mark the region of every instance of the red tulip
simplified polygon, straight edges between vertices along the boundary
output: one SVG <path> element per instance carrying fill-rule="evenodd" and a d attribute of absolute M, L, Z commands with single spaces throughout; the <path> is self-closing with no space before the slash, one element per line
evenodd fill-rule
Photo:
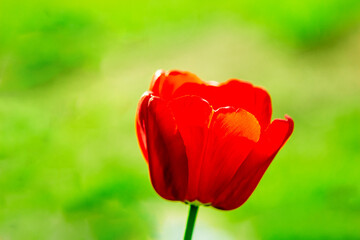
<path fill-rule="evenodd" d="M 154 75 L 149 90 L 141 98 L 138 107 L 136 118 L 137 137 L 143 154 L 149 166 L 152 184 L 157 193 L 165 199 L 181 201 L 194 204 L 210 205 L 218 209 L 229 210 L 237 208 L 247 200 L 254 190 L 268 167 L 277 153 L 292 133 L 294 125 L 293 121 L 288 115 L 283 119 L 276 119 L 271 122 L 272 108 L 269 94 L 263 89 L 246 82 L 234 79 L 221 84 L 204 82 L 192 73 L 177 71 L 164 72 L 159 70 Z"/>

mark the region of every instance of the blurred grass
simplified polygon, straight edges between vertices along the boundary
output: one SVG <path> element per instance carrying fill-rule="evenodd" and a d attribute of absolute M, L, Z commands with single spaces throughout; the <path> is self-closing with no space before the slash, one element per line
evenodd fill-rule
<path fill-rule="evenodd" d="M 293 117 L 296 125 L 294 135 L 279 154 L 250 200 L 241 208 L 232 212 L 222 212 L 207 208 L 201 208 L 195 239 L 360 239 L 360 214 L 359 163 L 360 155 L 359 40 L 358 19 L 360 8 L 358 1 L 304 1 L 300 2 L 276 1 L 262 1 L 258 4 L 248 1 L 236 2 L 230 1 L 201 3 L 189 1 L 156 2 L 144 1 L 130 3 L 106 1 L 77 2 L 73 1 L 35 2 L 25 1 L 20 5 L 6 0 L 0 3 L 0 203 L 0 239 L 180 239 L 187 214 L 186 206 L 167 202 L 159 198 L 150 185 L 146 165 L 138 149 L 134 129 L 134 117 L 138 98 L 146 89 L 153 73 L 157 68 L 191 70 L 205 80 L 224 81 L 229 78 L 244 78 L 267 88 L 272 95 L 275 117 L 282 117 L 285 112 Z"/>
<path fill-rule="evenodd" d="M 17 5 L 9 4 L 1 8 L 0 13 L 0 38 L 2 57 L 1 59 L 5 67 L 1 74 L 2 82 L 2 87 L 7 89 L 28 88 L 45 84 L 53 81 L 80 68 L 87 66 L 94 68 L 98 65 L 101 36 L 101 26 L 93 19 L 88 14 L 74 10 L 59 9 L 27 4 L 19 6 Z"/>
<path fill-rule="evenodd" d="M 121 39 L 119 44 L 147 39 L 159 35 L 168 35 L 175 34 L 183 29 L 196 30 L 212 21 L 222 19 L 236 19 L 240 21 L 245 20 L 264 29 L 275 37 L 281 38 L 285 42 L 300 49 L 319 48 L 338 41 L 352 31 L 359 19 L 360 3 L 356 0 L 309 1 L 311 0 L 292 2 L 281 0 L 273 1 L 265 0 L 256 2 L 250 1 L 224 1 L 220 4 L 215 1 L 211 1 L 206 4 L 192 1 L 174 1 L 170 3 L 143 0 L 135 3 L 108 1 L 99 2 L 93 1 L 62 1 L 49 3 L 45 1 L 23 1 L 21 5 L 16 5 L 9 1 L 2 1 L 0 12 L 0 52 L 2 56 L 0 63 L 4 66 L 0 76 L 2 80 L 1 88 L 26 88 L 42 85 L 60 78 L 65 75 L 85 67 L 96 70 L 102 53 L 108 44 L 112 48 L 114 39 Z"/>

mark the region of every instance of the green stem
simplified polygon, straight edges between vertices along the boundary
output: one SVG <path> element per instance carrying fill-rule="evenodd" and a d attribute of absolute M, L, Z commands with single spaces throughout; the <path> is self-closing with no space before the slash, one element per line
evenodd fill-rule
<path fill-rule="evenodd" d="M 185 232 L 184 236 L 184 240 L 191 240 L 192 238 L 193 231 L 195 223 L 198 210 L 199 207 L 194 205 L 190 205 L 189 213 L 187 223 Z"/>

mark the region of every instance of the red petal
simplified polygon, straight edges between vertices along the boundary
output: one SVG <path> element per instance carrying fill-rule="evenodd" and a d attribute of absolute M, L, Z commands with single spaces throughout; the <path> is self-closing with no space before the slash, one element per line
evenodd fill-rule
<path fill-rule="evenodd" d="M 187 189 L 188 181 L 188 162 L 183 141 L 180 134 L 173 115 L 166 102 L 157 97 L 153 97 L 149 100 L 148 115 L 148 119 L 146 122 L 146 133 L 149 165 L 151 181 L 158 194 L 168 200 L 177 200 L 184 201 Z"/>
<path fill-rule="evenodd" d="M 212 120 L 208 139 L 202 166 L 199 187 L 199 201 L 203 203 L 211 203 L 215 198 L 217 192 L 221 190 L 229 183 L 236 172 L 237 169 L 248 155 L 257 141 L 259 140 L 260 134 L 260 125 L 254 116 L 250 113 L 242 109 L 235 110 L 231 108 L 219 108 L 214 114 Z"/>
<path fill-rule="evenodd" d="M 290 117 L 286 116 L 286 120 L 279 119 L 275 119 L 261 138 L 254 149 L 242 164 L 237 171 L 236 174 L 230 183 L 212 204 L 216 208 L 228 210 L 234 209 L 239 207 L 247 200 L 254 190 L 268 167 L 277 153 L 289 137 L 293 131 L 294 123 Z"/>
<path fill-rule="evenodd" d="M 138 142 L 141 149 L 143 155 L 146 160 L 147 161 L 148 161 L 148 157 L 146 141 L 146 135 L 145 122 L 147 119 L 148 105 L 149 99 L 152 97 L 151 92 L 145 92 L 141 98 L 138 104 L 136 116 L 136 130 Z"/>
<path fill-rule="evenodd" d="M 181 135 L 184 142 L 188 159 L 189 174 L 188 185 L 188 191 L 186 200 L 191 202 L 196 200 L 200 171 L 200 166 L 206 138 L 207 137 L 209 124 L 213 113 L 213 110 L 207 101 L 197 96 L 186 96 L 174 100 L 170 105 L 174 114 Z"/>
<path fill-rule="evenodd" d="M 269 95 L 266 91 L 251 84 L 240 80 L 233 79 L 217 86 L 209 84 L 187 83 L 178 88 L 174 94 L 174 97 L 177 97 L 187 95 L 196 95 L 201 97 L 208 101 L 213 106 L 214 110 L 223 107 L 233 107 L 236 109 L 241 108 L 255 115 L 260 124 L 262 132 L 265 131 L 269 124 L 271 119 L 272 110 L 271 105 L 271 100 Z"/>
<path fill-rule="evenodd" d="M 150 91 L 152 91 L 156 97 L 157 96 L 158 96 L 164 99 L 169 100 L 171 99 L 174 92 L 181 86 L 185 83 L 194 83 L 199 84 L 203 83 L 197 76 L 189 72 L 181 71 L 172 71 L 166 72 L 162 70 L 158 70 L 153 77 L 153 78 L 150 85 Z"/>
<path fill-rule="evenodd" d="M 271 121 L 272 111 L 271 100 L 270 96 L 267 91 L 263 89 L 258 87 L 254 87 L 255 93 L 255 101 L 253 113 L 256 117 L 258 119 L 259 123 L 261 126 L 261 133 L 265 132 L 269 125 Z"/>

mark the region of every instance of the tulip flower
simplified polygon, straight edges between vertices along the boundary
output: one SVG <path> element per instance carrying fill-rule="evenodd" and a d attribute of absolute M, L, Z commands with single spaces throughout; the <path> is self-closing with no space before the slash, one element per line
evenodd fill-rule
<path fill-rule="evenodd" d="M 238 208 L 247 200 L 254 190 L 268 167 L 279 150 L 285 143 L 293 131 L 294 123 L 290 117 L 285 114 L 285 119 L 276 119 L 271 121 L 272 109 L 270 97 L 266 90 L 254 86 L 250 83 L 235 79 L 230 80 L 224 83 L 210 82 L 204 82 L 192 73 L 180 71 L 171 71 L 167 72 L 159 70 L 154 75 L 150 85 L 150 89 L 142 96 L 139 102 L 136 117 L 136 128 L 138 140 L 141 150 L 148 165 L 152 184 L 156 192 L 162 197 L 168 200 L 181 201 L 190 204 L 190 209 L 187 227 L 184 239 L 191 239 L 192 232 L 198 208 L 201 204 L 223 210 L 230 210 Z"/>

